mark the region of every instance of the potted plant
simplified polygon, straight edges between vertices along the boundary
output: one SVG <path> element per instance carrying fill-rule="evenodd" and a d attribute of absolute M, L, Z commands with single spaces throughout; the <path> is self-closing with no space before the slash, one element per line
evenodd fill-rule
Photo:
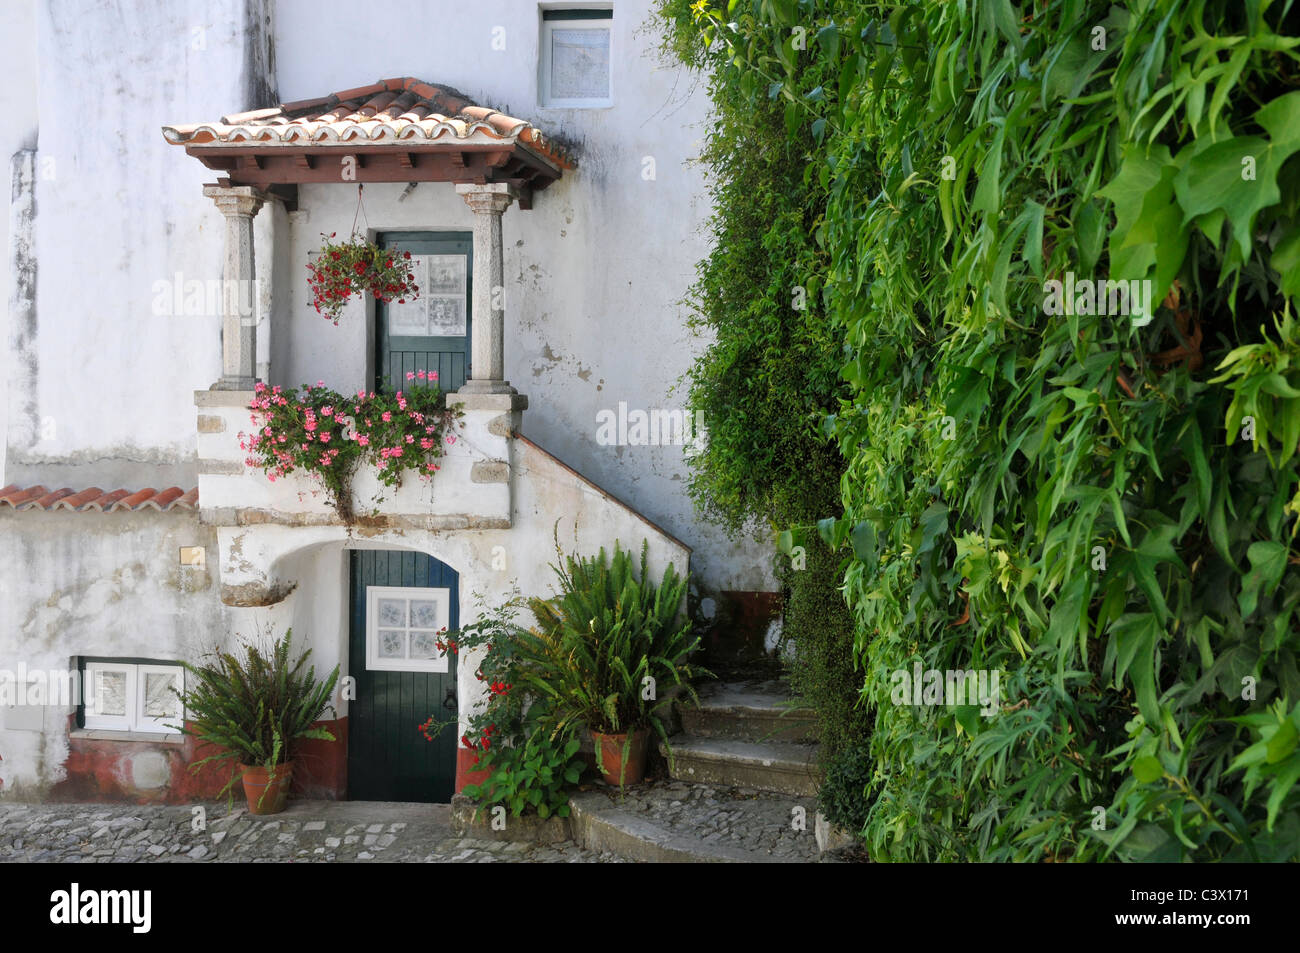
<path fill-rule="evenodd" d="M 230 762 L 232 776 L 220 793 L 227 794 L 238 780 L 242 780 L 250 814 L 274 814 L 284 809 L 292 777 L 294 745 L 300 739 L 336 740 L 329 729 L 314 726 L 327 709 L 334 713 L 330 700 L 340 672 L 337 665 L 324 682 L 316 680 L 314 667 L 304 669 L 312 650 L 305 650 L 294 662 L 290 662 L 291 628 L 267 650 L 251 642 L 242 642 L 236 653 L 215 651 L 204 665 L 182 663 L 191 677 L 188 690 L 178 693 L 187 713 L 187 724 L 178 727 L 182 732 L 216 748 L 216 752 L 191 765 L 191 771 L 210 763 Z"/>
<path fill-rule="evenodd" d="M 688 581 L 670 563 L 657 587 L 648 576 L 648 542 L 643 544 L 638 574 L 631 554 L 615 545 L 612 561 L 603 548 L 596 557 L 561 556 L 560 565 L 554 565 L 561 591 L 553 600 L 532 599 L 527 602 L 538 622 L 536 629 L 520 634 L 517 652 L 526 660 L 520 669 L 527 688 L 553 708 L 558 733 L 581 722 L 592 733 L 597 766 L 608 783 L 620 786 L 642 780 L 649 736 L 652 729 L 667 743 L 667 735 L 660 713 L 672 700 L 664 691 L 670 683 L 682 686 L 690 698 L 696 695 L 688 679 L 712 674 L 687 662 L 701 641 L 680 609 Z"/>
<path fill-rule="evenodd" d="M 488 805 L 501 805 L 517 818 L 528 810 L 543 819 L 568 816 L 568 796 L 564 788 L 579 782 L 584 766 L 579 754 L 575 728 L 559 726 L 549 700 L 529 693 L 522 686 L 525 666 L 532 661 L 518 654 L 520 628 L 513 619 L 523 604 L 516 591 L 495 609 L 485 605 L 481 619 L 451 634 L 440 634 L 438 650 L 457 654 L 462 663 L 476 664 L 475 677 L 487 687 L 487 698 L 469 717 L 458 748 L 456 791 L 479 803 L 476 813 Z M 428 741 L 459 722 L 458 716 L 442 719 L 432 716 L 417 727 Z"/>
<path fill-rule="evenodd" d="M 411 253 L 382 248 L 355 232 L 347 241 L 339 242 L 333 241 L 337 233 L 322 234 L 323 242 L 314 260 L 308 264 L 310 286 L 316 311 L 337 325 L 344 306 L 351 297 L 367 292 L 381 302 L 417 300 L 420 292 L 410 265 Z"/>

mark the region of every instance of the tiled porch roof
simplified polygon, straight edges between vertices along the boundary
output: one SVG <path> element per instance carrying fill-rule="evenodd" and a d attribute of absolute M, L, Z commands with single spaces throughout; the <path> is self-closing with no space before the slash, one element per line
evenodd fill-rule
<path fill-rule="evenodd" d="M 108 493 L 97 487 L 77 491 L 67 488 L 51 491 L 43 486 L 21 487 L 17 485 L 9 485 L 0 490 L 0 508 L 8 506 L 16 510 L 40 509 L 45 511 L 64 510 L 79 512 L 106 512 L 152 510 L 167 512 L 174 509 L 193 510 L 198 509 L 198 489 L 184 490 L 178 487 L 170 487 L 160 491 L 150 488 L 135 491 L 120 489 Z"/>
<path fill-rule="evenodd" d="M 410 145 L 441 140 L 483 138 L 500 143 L 522 145 L 565 170 L 577 166 L 572 156 L 559 144 L 548 139 L 531 123 L 474 103 L 453 88 L 437 86 L 412 77 L 401 77 L 316 98 L 223 116 L 219 122 L 194 123 L 163 126 L 163 133 L 170 143 L 187 146 L 208 144 L 367 145 Z"/>

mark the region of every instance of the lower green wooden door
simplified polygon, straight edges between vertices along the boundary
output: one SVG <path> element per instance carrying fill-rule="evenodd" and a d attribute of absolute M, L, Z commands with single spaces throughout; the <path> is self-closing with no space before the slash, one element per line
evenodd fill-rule
<path fill-rule="evenodd" d="M 349 702 L 348 749 L 348 795 L 350 799 L 431 802 L 448 802 L 453 794 L 457 732 L 454 725 L 443 730 L 433 741 L 428 741 L 417 727 L 432 714 L 440 721 L 457 717 L 455 654 L 441 654 L 435 644 L 443 627 L 453 631 L 459 626 L 458 573 L 427 554 L 400 551 L 350 550 L 350 616 L 349 671 L 356 681 L 356 697 Z"/>

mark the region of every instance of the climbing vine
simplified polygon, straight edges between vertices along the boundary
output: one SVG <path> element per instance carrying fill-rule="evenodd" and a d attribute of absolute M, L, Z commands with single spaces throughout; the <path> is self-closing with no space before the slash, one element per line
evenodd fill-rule
<path fill-rule="evenodd" d="M 1073 0 L 883 3 L 860 0 L 702 0 L 664 3 L 677 48 L 712 49 L 699 62 L 722 82 L 764 91 L 783 111 L 788 136 L 815 144 L 805 174 L 825 192 L 826 216 L 812 230 L 829 259 L 820 301 L 843 349 L 840 374 L 849 391 L 822 427 L 846 459 L 839 513 L 825 513 L 817 531 L 844 555 L 843 583 L 874 721 L 864 840 L 877 856 L 899 859 L 1284 859 L 1300 852 L 1300 625 L 1300 551 L 1295 544 L 1300 496 L 1300 335 L 1293 314 L 1300 277 L 1300 42 L 1290 0 Z M 988 716 L 972 703 L 898 703 L 896 675 L 909 672 L 998 672 L 1000 700 Z"/>

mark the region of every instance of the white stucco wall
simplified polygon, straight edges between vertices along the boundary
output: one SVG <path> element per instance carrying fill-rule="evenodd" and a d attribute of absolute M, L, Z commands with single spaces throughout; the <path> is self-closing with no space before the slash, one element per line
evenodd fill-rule
<path fill-rule="evenodd" d="M 20 672 L 75 670 L 75 656 L 138 657 L 197 662 L 204 652 L 227 641 L 231 629 L 227 611 L 216 597 L 216 531 L 199 523 L 197 513 L 79 513 L 0 510 L 0 566 L 7 567 L 0 606 L 0 668 L 9 682 Z M 40 709 L 0 707 L 0 790 L 6 796 L 32 796 L 65 778 L 64 764 L 69 754 L 68 719 L 76 705 L 47 705 Z M 179 565 L 181 546 L 202 546 L 211 557 L 204 568 Z"/>
<path fill-rule="evenodd" d="M 681 446 L 601 446 L 597 441 L 597 413 L 603 409 L 683 409 L 685 388 L 674 389 L 700 345 L 687 330 L 681 300 L 707 247 L 708 200 L 697 156 L 710 109 L 707 97 L 691 77 L 661 59 L 650 0 L 614 3 L 614 107 L 597 109 L 557 109 L 538 106 L 538 5 L 524 0 L 486 0 L 469 7 L 405 0 L 382 4 L 385 13 L 350 22 L 347 57 L 320 56 L 335 41 L 336 28 L 311 0 L 280 0 L 276 10 L 277 80 L 286 101 L 406 74 L 455 88 L 476 100 L 532 122 L 575 146 L 580 168 L 537 195 L 532 211 L 512 206 L 504 215 L 507 379 L 531 400 L 521 432 L 695 547 L 692 565 L 709 589 L 772 589 L 767 550 L 698 522 L 684 488 L 688 473 Z M 358 306 L 336 328 L 313 311 L 302 272 L 322 233 L 349 234 L 356 209 L 355 186 L 303 186 L 292 225 L 288 333 L 274 344 L 273 378 L 284 385 L 322 379 L 345 393 L 365 385 L 366 315 Z M 470 230 L 473 215 L 448 184 L 424 183 L 399 202 L 404 185 L 366 185 L 363 198 L 370 231 L 418 229 Z M 401 36 L 420 36 L 415 46 L 394 37 L 394 23 L 403 23 Z M 654 162 L 654 179 L 643 176 L 647 158 Z"/>
<path fill-rule="evenodd" d="M 766 550 L 698 522 L 684 488 L 688 472 L 679 446 L 600 446 L 595 417 L 600 410 L 681 408 L 685 395 L 671 392 L 696 353 L 679 302 L 706 247 L 707 198 L 695 158 L 708 116 L 708 100 L 693 78 L 659 60 L 651 0 L 615 0 L 614 107 L 588 110 L 541 108 L 537 101 L 538 4 L 524 0 L 486 0 L 469 5 L 421 0 L 377 0 L 358 16 L 354 7 L 308 0 L 276 0 L 273 9 L 274 76 L 264 77 L 284 102 L 406 74 L 455 87 L 473 98 L 529 120 L 574 145 L 581 167 L 538 196 L 533 210 L 505 213 L 507 374 L 531 402 L 521 425 L 525 434 L 692 545 L 697 578 L 708 589 L 771 589 Z M 18 28 L 28 10 L 36 43 L 17 44 L 20 80 L 0 92 L 30 88 L 39 111 L 39 159 L 53 159 L 54 177 L 36 184 L 38 362 L 33 375 L 42 438 L 33 445 L 8 445 L 2 482 L 80 487 L 196 485 L 193 391 L 210 386 L 219 371 L 219 317 L 153 313 L 157 282 L 219 279 L 224 221 L 200 188 L 217 176 L 163 140 L 161 124 L 209 119 L 254 105 L 245 0 L 184 3 L 155 0 L 100 5 L 54 0 L 16 5 Z M 304 265 L 321 232 L 348 232 L 355 207 L 354 189 L 303 187 L 297 216 L 266 208 L 258 222 L 261 277 L 275 280 L 275 301 L 258 358 L 274 382 L 364 384 L 364 329 L 360 317 L 335 329 L 309 309 Z M 470 212 L 448 186 L 423 184 L 399 204 L 400 186 L 367 186 L 366 207 L 371 229 L 469 229 Z M 20 143 L 33 132 L 34 114 L 0 109 L 0 142 Z"/>
<path fill-rule="evenodd" d="M 165 142 L 158 127 L 179 117 L 219 116 L 245 97 L 245 0 L 221 0 L 200 4 L 157 0 L 93 5 L 73 0 L 48 0 L 35 5 L 32 86 L 39 119 L 36 233 L 38 264 L 36 319 L 39 333 L 34 380 L 38 398 L 39 438 L 34 445 L 8 446 L 5 482 L 46 482 L 55 486 L 193 484 L 193 389 L 209 386 L 219 372 L 219 317 L 154 314 L 155 283 L 181 275 L 202 280 L 221 278 L 222 220 L 200 188 L 212 175 Z M 6 144 L 17 129 L 34 123 L 0 111 Z"/>
<path fill-rule="evenodd" d="M 4 7 L 3 28 L 0 32 L 0 62 L 5 63 L 6 81 L 0 85 L 0 156 L 4 185 L 2 189 L 0 225 L 5 231 L 4 245 L 6 253 L 0 273 L 0 352 L 0 476 L 3 476 L 7 456 L 9 411 L 8 382 L 10 378 L 9 357 L 10 324 L 8 304 L 12 288 L 10 270 L 13 237 L 9 232 L 9 214 L 11 199 L 11 158 L 20 150 L 36 148 L 37 142 L 36 0 L 12 0 Z"/>

